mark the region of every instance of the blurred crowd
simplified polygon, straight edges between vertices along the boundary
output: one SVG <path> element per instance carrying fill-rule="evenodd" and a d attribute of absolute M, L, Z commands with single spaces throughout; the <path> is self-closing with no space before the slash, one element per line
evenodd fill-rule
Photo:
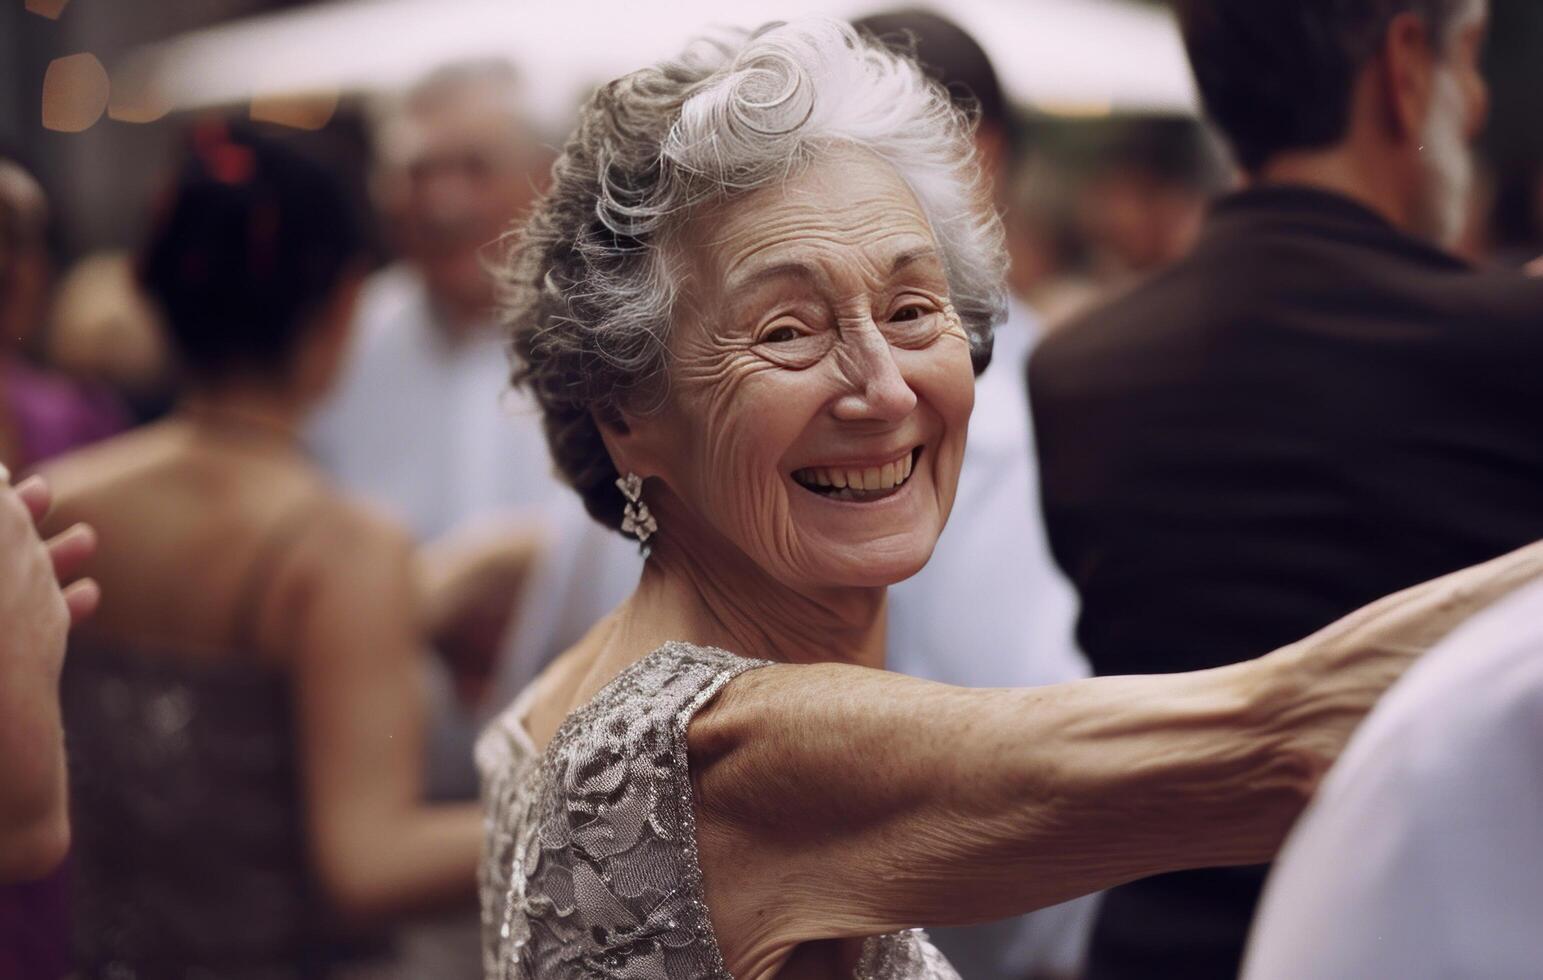
<path fill-rule="evenodd" d="M 493 273 L 499 241 L 544 186 L 555 152 L 526 106 L 530 80 L 500 60 L 446 64 L 404 92 L 354 102 L 319 135 L 220 114 L 179 120 L 179 160 L 142 204 L 141 240 L 133 250 L 67 254 L 58 246 L 46 176 L 0 158 L 0 460 L 13 474 L 44 473 L 56 498 L 44 534 L 89 522 L 102 542 L 87 570 L 103 591 L 97 614 L 73 632 L 63 670 L 63 717 L 70 753 L 73 842 L 57 871 L 0 889 L 0 978 L 181 976 L 113 971 L 115 962 L 176 962 L 190 950 L 231 958 L 229 976 L 480 977 L 474 892 L 481 828 L 471 742 L 482 725 L 632 588 L 641 562 L 634 547 L 592 522 L 552 470 L 539 417 L 511 388 Z M 868 18 L 867 30 L 905 41 L 978 119 L 977 147 L 1009 236 L 1012 308 L 979 391 L 969 450 L 990 461 L 967 469 L 954 522 L 930 567 L 892 593 L 893 668 L 951 683 L 991 687 L 1051 683 L 1096 672 L 1179 669 L 1179 664 L 1120 664 L 1120 643 L 1086 622 L 1075 640 L 1076 588 L 1097 613 L 1117 546 L 1101 540 L 1086 511 L 1122 474 L 1061 467 L 1040 497 L 1024 365 L 1043 336 L 1068 337 L 1056 353 L 1072 364 L 1100 353 L 1070 337 L 1193 253 L 1213 203 L 1241 177 L 1222 140 L 1195 118 L 1055 118 L 1011 105 L 981 47 L 944 17 L 908 12 Z M 1098 904 L 1088 899 L 1004 924 L 936 934 L 963 976 L 987 980 L 1081 976 Z M 1481 172 L 1453 250 L 1477 266 L 1518 267 L 1543 252 L 1543 171 Z M 1208 929 L 1236 930 L 1234 908 L 1211 918 L 1197 894 L 1252 906 L 1257 880 L 1118 894 L 1099 941 L 1139 958 L 1161 919 L 1169 941 L 1204 945 Z M 1063 392 L 1050 380 L 1056 454 L 1078 439 L 1108 442 L 1112 420 L 1074 413 L 1089 389 Z M 983 590 L 1019 596 L 1001 615 L 946 619 L 927 603 L 967 610 Z M 294 950 L 295 962 L 254 966 L 241 950 Z M 1161 439 L 1133 406 L 1128 438 Z M 1156 520 L 1205 520 L 1176 503 Z M 1141 292 L 1134 322 L 1166 300 Z M 1041 513 L 1071 530 L 1047 539 Z M 1119 513 L 1151 514 L 1151 496 Z"/>

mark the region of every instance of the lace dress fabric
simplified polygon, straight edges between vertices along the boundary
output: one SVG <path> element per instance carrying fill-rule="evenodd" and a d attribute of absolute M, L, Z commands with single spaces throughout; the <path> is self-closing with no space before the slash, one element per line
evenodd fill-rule
<path fill-rule="evenodd" d="M 480 877 L 485 977 L 494 980 L 731 980 L 713 932 L 703 893 L 686 744 L 686 727 L 696 712 L 737 675 L 765 664 L 716 649 L 671 642 L 634 664 L 565 720 L 543 753 L 536 751 L 522 725 L 527 699 L 521 698 L 487 729 L 477 744 L 488 826 Z M 918 930 L 868 939 L 854 980 L 959 980 L 956 973 Z"/>

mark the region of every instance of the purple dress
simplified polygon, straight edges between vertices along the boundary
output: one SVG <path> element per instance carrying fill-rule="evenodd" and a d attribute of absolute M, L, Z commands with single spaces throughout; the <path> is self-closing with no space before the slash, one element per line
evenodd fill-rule
<path fill-rule="evenodd" d="M 0 363 L 0 395 L 21 443 L 25 458 L 18 461 L 5 460 L 14 472 L 28 468 L 61 454 L 118 433 L 126 427 L 127 417 L 116 400 L 103 391 L 84 388 L 63 377 L 40 370 L 15 360 Z"/>
<path fill-rule="evenodd" d="M 60 377 L 10 359 L 0 364 L 0 396 L 21 444 L 24 459 L 3 461 L 17 472 L 123 430 L 128 419 L 114 399 L 102 392 L 90 392 Z M 41 881 L 0 887 L 0 979 L 56 980 L 70 972 L 68 882 L 67 869 L 61 869 Z"/>

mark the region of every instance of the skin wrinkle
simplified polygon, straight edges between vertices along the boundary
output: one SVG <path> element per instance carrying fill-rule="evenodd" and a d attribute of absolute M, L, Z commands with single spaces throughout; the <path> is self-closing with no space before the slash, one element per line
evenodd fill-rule
<path fill-rule="evenodd" d="M 822 529 L 803 530 L 807 491 L 791 481 L 791 472 L 804 462 L 870 458 L 874 453 L 926 445 L 911 493 L 930 495 L 926 524 L 939 531 L 952 501 L 973 389 L 966 335 L 946 299 L 946 282 L 925 215 L 899 175 L 872 154 L 847 148 L 812 164 L 787 186 L 758 192 L 698 216 L 696 227 L 713 229 L 705 240 L 683 235 L 681 246 L 698 287 L 691 312 L 671 328 L 671 384 L 660 410 L 627 421 L 629 431 L 655 433 L 652 464 L 628 464 L 650 480 L 644 490 L 663 527 L 671 510 L 685 511 L 684 521 L 709 524 L 745 553 L 756 557 L 784 588 L 805 589 L 809 582 L 847 582 L 876 588 L 915 572 L 929 555 L 936 534 L 899 522 L 875 530 L 857 551 Z M 786 318 L 810 337 L 831 336 L 827 352 L 794 365 L 777 354 L 778 344 L 756 343 L 760 325 Z M 788 398 L 811 408 L 802 433 L 770 431 L 765 410 L 775 406 L 777 419 L 786 415 Z M 736 286 L 761 271 L 793 263 L 810 273 L 740 293 Z M 909 303 L 914 321 L 874 322 Z M 940 398 L 918 398 L 911 387 L 932 388 Z"/>

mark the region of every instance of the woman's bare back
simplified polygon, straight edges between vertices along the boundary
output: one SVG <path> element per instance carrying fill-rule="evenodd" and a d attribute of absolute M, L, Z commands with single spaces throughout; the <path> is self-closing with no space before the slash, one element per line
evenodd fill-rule
<path fill-rule="evenodd" d="M 192 657 L 216 657 L 251 644 L 249 653 L 267 660 L 282 657 L 286 645 L 273 635 L 278 628 L 287 585 L 317 574 L 316 563 L 340 560 L 307 546 L 307 530 L 343 516 L 353 506 L 334 496 L 297 446 L 275 435 L 241 433 L 222 437 L 178 419 L 151 426 L 59 460 L 47 470 L 59 498 L 51 523 L 61 527 L 83 520 L 97 528 L 103 543 L 89 570 L 103 586 L 104 600 L 88 634 Z"/>

